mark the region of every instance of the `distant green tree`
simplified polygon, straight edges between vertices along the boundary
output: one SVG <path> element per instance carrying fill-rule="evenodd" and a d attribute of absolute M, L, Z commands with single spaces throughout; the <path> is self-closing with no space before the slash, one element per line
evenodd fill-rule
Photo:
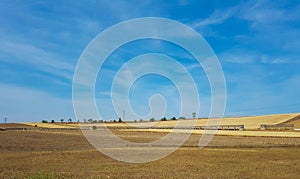
<path fill-rule="evenodd" d="M 167 121 L 166 117 L 162 117 L 164 118 L 161 118 L 161 121 Z"/>
<path fill-rule="evenodd" d="M 65 120 L 63 119 L 64 118 L 60 119 L 61 123 Z"/>
<path fill-rule="evenodd" d="M 120 119 L 119 117 L 118 122 L 121 123 L 122 121 L 121 117 Z"/>
<path fill-rule="evenodd" d="M 69 117 L 68 122 L 70 122 L 71 124 L 72 120 L 71 117 L 70 119 Z"/>
<path fill-rule="evenodd" d="M 171 120 L 176 120 L 176 117 L 172 117 Z"/>
<path fill-rule="evenodd" d="M 47 120 L 43 120 L 40 122 L 44 123 L 48 123 L 48 121 Z"/>
<path fill-rule="evenodd" d="M 177 119 L 186 119 L 186 118 L 182 116 Z"/>
<path fill-rule="evenodd" d="M 196 116 L 196 112 L 193 112 L 192 115 L 194 119 Z"/>
<path fill-rule="evenodd" d="M 51 120 L 51 123 L 55 123 L 55 121 L 53 120 Z"/>
<path fill-rule="evenodd" d="M 155 118 L 152 118 L 148 121 L 153 122 L 155 121 Z"/>

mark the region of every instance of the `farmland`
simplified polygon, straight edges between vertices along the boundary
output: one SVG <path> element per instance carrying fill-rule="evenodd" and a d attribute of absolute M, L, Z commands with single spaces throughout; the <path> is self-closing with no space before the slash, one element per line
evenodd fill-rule
<path fill-rule="evenodd" d="M 292 122 L 287 122 L 290 120 L 300 115 L 300 113 L 293 113 L 289 114 L 277 114 L 271 115 L 257 116 L 235 117 L 226 117 L 221 119 L 219 118 L 213 118 L 209 119 L 205 118 L 195 119 L 186 119 L 184 123 L 188 123 L 192 121 L 195 121 L 195 125 L 198 126 L 203 126 L 211 124 L 226 125 L 244 125 L 246 130 L 256 130 L 260 128 L 260 125 L 264 124 L 268 124 L 272 125 L 274 124 L 289 123 L 298 123 L 300 120 L 296 120 Z M 157 127 L 164 127 L 175 126 L 179 122 L 175 120 L 170 120 L 168 121 L 159 121 L 152 124 Z M 124 123 L 107 123 L 106 125 L 110 127 L 119 126 L 128 126 L 128 124 Z M 130 125 L 139 126 L 139 125 L 144 126 L 149 125 L 149 123 L 136 123 Z"/>
<path fill-rule="evenodd" d="M 300 132 L 296 131 L 261 131 L 257 130 L 235 131 L 217 131 L 220 132 L 231 132 L 230 135 L 220 133 L 214 137 L 207 147 L 203 148 L 198 148 L 199 139 L 201 136 L 201 132 L 194 132 L 185 143 L 182 147 L 170 155 L 160 160 L 142 164 L 133 164 L 116 161 L 104 155 L 91 146 L 83 135 L 80 130 L 76 129 L 77 124 L 58 123 L 52 124 L 30 123 L 32 124 L 1 124 L 0 128 L 11 127 L 29 127 L 34 128 L 35 125 L 45 128 L 60 128 L 56 126 L 62 126 L 60 130 L 6 130 L 0 131 L 0 178 L 175 178 L 292 178 L 299 178 L 300 174 L 300 137 L 296 136 L 288 136 L 276 135 L 282 133 L 299 134 Z M 129 141 L 141 143 L 154 141 L 165 135 L 168 131 L 161 130 L 155 131 L 137 129 L 136 131 L 123 129 L 114 129 L 113 132 L 120 137 Z M 291 114 L 289 115 L 273 116 L 268 121 L 273 124 L 287 122 L 297 115 Z M 244 134 L 257 132 L 268 133 L 269 136 L 246 135 Z M 158 122 L 156 125 L 171 125 L 177 121 Z M 126 124 L 120 123 L 109 123 L 108 126 L 123 126 Z M 75 130 L 65 130 L 66 127 L 75 128 Z M 251 125 L 247 120 L 243 119 L 245 123 Z M 255 119 L 262 120 L 259 116 Z M 237 133 L 245 133 L 241 136 Z M 297 120 L 292 122 L 298 124 Z M 263 123 L 269 124 L 265 121 L 260 122 Z"/>

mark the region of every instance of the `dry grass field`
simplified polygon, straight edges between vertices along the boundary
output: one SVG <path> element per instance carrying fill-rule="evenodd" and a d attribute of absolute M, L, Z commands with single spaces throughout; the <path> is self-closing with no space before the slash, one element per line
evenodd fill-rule
<path fill-rule="evenodd" d="M 226 117 L 221 120 L 219 119 L 209 119 L 213 122 L 212 123 L 220 121 L 220 125 L 244 125 L 246 129 L 250 130 L 254 130 L 259 129 L 261 124 L 269 124 L 267 125 L 274 124 L 278 124 L 283 123 L 299 115 L 300 115 L 300 113 L 293 113 L 291 114 L 279 114 L 269 115 L 259 116 L 239 117 Z M 162 122 L 160 122 L 155 126 L 175 126 L 177 122 L 178 121 L 166 121 Z M 208 123 L 208 119 L 198 119 L 196 125 L 200 126 L 204 126 Z"/>
<path fill-rule="evenodd" d="M 297 120 L 289 122 L 286 123 L 290 124 L 294 124 L 294 126 L 296 129 L 300 129 L 300 119 Z"/>
<path fill-rule="evenodd" d="M 78 123 L 33 123 L 11 124 L 0 124 L 0 128 L 32 128 L 36 130 L 6 130 L 0 131 L 0 178 L 300 178 L 300 131 L 261 131 L 256 129 L 262 124 L 270 124 L 293 123 L 296 128 L 300 120 L 289 120 L 300 114 L 284 114 L 282 115 L 275 115 L 233 118 L 226 118 L 222 121 L 222 125 L 243 124 L 248 127 L 245 131 L 235 131 L 219 130 L 210 143 L 204 148 L 198 148 L 198 142 L 204 130 L 195 130 L 183 146 L 169 156 L 157 161 L 141 164 L 133 164 L 116 161 L 104 155 L 91 146 L 78 128 Z M 172 129 L 119 129 L 114 127 L 124 127 L 129 125 L 124 123 L 105 123 L 109 128 L 113 129 L 112 132 L 122 138 L 133 142 L 142 143 L 154 141 L 166 135 Z M 158 121 L 155 126 L 174 126 L 177 121 Z M 196 125 L 206 125 L 205 119 L 199 119 Z M 146 123 L 138 123 L 134 125 L 144 126 Z M 186 132 L 179 128 L 176 132 Z M 45 129 L 56 129 L 54 130 L 43 130 Z M 66 130 L 71 128 L 76 130 Z"/>
<path fill-rule="evenodd" d="M 215 118 L 209 119 L 210 120 L 212 124 L 220 122 L 219 124 L 222 125 L 244 125 L 246 130 L 256 130 L 260 128 L 260 125 L 265 124 L 269 125 L 285 123 L 291 119 L 295 117 L 300 115 L 300 113 L 293 113 L 289 114 L 277 114 L 260 116 L 238 117 L 226 117 L 222 119 L 213 119 Z M 125 123 L 106 123 L 105 125 L 109 127 L 125 127 L 130 125 L 137 126 L 152 126 L 152 125 L 156 127 L 173 127 L 177 125 L 178 121 L 170 120 L 166 121 L 158 121 L 150 123 L 145 122 L 139 123 L 140 122 L 127 124 Z M 204 126 L 208 124 L 208 120 L 208 119 L 197 119 L 196 124 L 198 126 Z M 185 122 L 187 123 L 195 120 L 196 119 L 186 119 Z M 299 120 L 292 122 L 295 123 L 300 124 Z"/>
<path fill-rule="evenodd" d="M 220 125 L 245 125 L 246 131 L 218 130 L 215 135 L 236 136 L 246 136 L 269 137 L 300 137 L 300 131 L 265 131 L 259 130 L 261 124 L 265 124 L 269 125 L 286 123 L 290 124 L 294 124 L 296 129 L 300 123 L 300 119 L 290 122 L 288 121 L 300 115 L 299 113 L 294 113 L 292 114 L 280 114 L 260 116 L 243 117 L 227 118 L 222 119 Z M 141 123 L 131 124 L 132 125 L 139 127 L 148 126 L 152 124 L 156 127 L 174 127 L 179 121 L 159 121 L 154 123 Z M 138 128 L 136 129 L 124 129 L 124 131 L 139 132 L 147 131 L 150 132 L 157 132 L 168 133 L 172 131 L 176 132 L 185 133 L 190 132 L 187 130 L 179 129 L 175 130 L 171 129 L 142 129 Z M 117 127 L 128 127 L 130 124 L 122 123 L 106 123 L 105 125 L 112 128 Z M 208 119 L 199 119 L 195 122 L 197 126 L 206 126 Z M 194 130 L 193 133 L 196 134 L 203 134 L 205 130 Z M 191 122 L 191 120 L 185 120 L 180 122 L 186 123 Z M 210 119 L 211 121 L 217 120 L 221 120 L 219 119 Z"/>
<path fill-rule="evenodd" d="M 178 150 L 169 156 L 158 161 L 142 164 L 132 164 L 119 162 L 105 156 L 93 148 L 83 136 L 79 130 L 63 131 L 0 131 L 0 178 L 299 178 L 300 174 L 300 138 L 253 137 L 227 136 L 216 136 L 207 148 L 202 149 L 195 147 L 200 137 L 198 134 L 191 135 L 188 141 Z M 164 133 L 138 132 L 127 132 L 116 130 L 115 133 L 125 139 L 137 142 L 146 142 L 155 140 L 161 137 Z"/>
<path fill-rule="evenodd" d="M 78 128 L 78 124 L 71 123 L 67 124 L 69 123 L 45 123 L 29 122 L 23 122 L 25 123 L 21 123 L 25 125 L 34 127 L 35 126 L 42 128 Z"/>
<path fill-rule="evenodd" d="M 261 124 L 266 124 L 268 125 L 286 123 L 294 123 L 296 128 L 300 124 L 300 120 L 289 122 L 288 121 L 293 118 L 300 115 L 300 113 L 292 113 L 290 114 L 279 114 L 259 116 L 239 117 L 226 117 L 221 120 L 222 119 L 213 119 L 215 118 L 209 119 L 212 123 L 216 123 L 213 121 L 220 121 L 220 125 L 244 125 L 246 130 L 255 130 L 259 129 Z M 127 123 L 129 124 L 123 123 L 105 123 L 106 126 L 111 127 L 125 127 L 130 126 L 130 125 L 139 127 L 139 126 L 143 127 L 147 126 L 164 127 L 171 127 L 175 126 L 179 122 L 177 121 L 170 120 L 168 121 L 158 121 L 151 123 L 152 122 L 147 122 Z M 22 123 L 22 124 L 33 127 L 37 125 L 38 127 L 45 128 L 77 128 L 79 127 L 78 123 L 47 123 L 27 122 Z M 208 119 L 197 119 L 196 124 L 198 126 L 203 126 L 207 125 L 208 121 Z M 188 120 L 183 120 L 187 123 L 191 122 L 191 119 L 186 119 Z M 192 119 L 193 121 L 196 119 Z"/>

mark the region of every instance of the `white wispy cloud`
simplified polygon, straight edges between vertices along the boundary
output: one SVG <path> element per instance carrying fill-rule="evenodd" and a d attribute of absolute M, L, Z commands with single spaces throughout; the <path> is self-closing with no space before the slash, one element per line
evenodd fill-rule
<path fill-rule="evenodd" d="M 29 68 L 35 68 L 39 70 L 48 72 L 54 75 L 62 77 L 71 80 L 74 67 L 74 65 L 66 62 L 66 60 L 62 59 L 59 60 L 57 55 L 40 48 L 33 45 L 28 44 L 24 44 L 20 42 L 11 42 L 0 40 L 2 45 L 0 49 L 1 57 L 0 61 L 5 61 L 6 63 L 17 64 L 25 64 Z"/>
<path fill-rule="evenodd" d="M 239 48 L 235 49 L 231 49 L 219 54 L 217 54 L 218 57 L 221 61 L 231 63 L 245 64 L 250 63 L 254 63 L 258 61 L 259 60 L 259 56 L 257 53 L 257 52 L 249 50 L 250 49 L 244 49 Z"/>
<path fill-rule="evenodd" d="M 237 48 L 235 49 L 231 49 L 219 54 L 217 54 L 218 58 L 223 62 L 231 63 L 236 64 L 260 64 L 258 63 L 267 64 L 295 64 L 300 63 L 300 58 L 292 55 L 287 54 L 277 55 L 267 54 L 257 51 L 250 50 L 250 49 Z"/>
<path fill-rule="evenodd" d="M 270 1 L 257 1 L 253 2 L 249 2 L 245 4 L 240 12 L 241 18 L 251 21 L 251 27 L 257 29 L 261 29 L 262 31 L 265 27 L 270 26 L 274 26 L 272 27 L 283 25 L 282 23 L 287 22 L 291 22 L 297 20 L 299 20 L 300 6 L 295 6 L 289 9 L 281 7 L 279 3 L 278 2 Z"/>
<path fill-rule="evenodd" d="M 300 5 L 292 6 L 288 8 L 282 6 L 281 2 L 273 1 L 256 1 L 254 2 L 249 2 L 244 4 L 238 14 L 237 13 L 238 18 L 249 23 L 249 32 L 240 36 L 237 36 L 236 41 L 244 46 L 254 46 L 251 48 L 256 48 L 260 51 L 267 49 L 268 53 L 271 51 L 275 51 L 282 56 L 289 56 L 286 54 L 290 54 L 291 56 L 295 56 L 299 51 L 300 44 L 296 37 L 300 36 L 300 31 L 298 27 L 300 18 Z M 269 59 L 271 60 L 277 57 L 273 57 Z"/>
<path fill-rule="evenodd" d="M 198 20 L 192 23 L 191 26 L 196 29 L 202 27 L 208 26 L 211 25 L 221 24 L 222 23 L 233 16 L 235 14 L 239 7 L 230 7 L 232 8 L 224 9 L 217 9 L 208 17 L 204 19 Z"/>

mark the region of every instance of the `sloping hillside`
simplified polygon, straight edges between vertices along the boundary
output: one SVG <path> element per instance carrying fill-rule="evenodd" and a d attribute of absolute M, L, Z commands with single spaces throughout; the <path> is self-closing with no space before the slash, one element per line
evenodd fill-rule
<path fill-rule="evenodd" d="M 294 128 L 296 129 L 300 129 L 300 115 L 299 115 L 295 117 L 290 119 L 291 120 L 289 120 L 283 123 L 290 124 L 294 124 Z"/>
<path fill-rule="evenodd" d="M 300 128 L 300 113 L 293 113 L 291 114 L 282 114 L 268 115 L 260 116 L 238 117 L 232 117 L 220 119 L 197 119 L 196 124 L 198 126 L 214 125 L 220 123 L 220 125 L 244 125 L 246 129 L 251 130 L 260 128 L 260 125 L 265 124 L 269 125 L 273 124 L 277 124 L 286 123 L 295 124 L 295 128 Z M 149 122 L 125 123 L 107 123 L 104 125 L 111 127 L 126 127 L 131 126 L 138 127 L 149 127 L 153 126 L 160 127 L 173 127 L 178 123 L 177 119 L 176 121 L 163 121 Z M 31 122 L 33 123 L 22 123 L 29 126 L 33 126 L 37 125 L 38 127 L 47 128 L 79 128 L 78 124 L 74 123 L 75 124 L 53 123 L 37 123 Z M 188 126 L 193 123 L 194 119 L 188 119 L 179 122 L 186 123 L 187 127 Z M 85 125 L 90 125 L 89 123 Z"/>
<path fill-rule="evenodd" d="M 261 124 L 269 124 L 267 125 L 274 124 L 279 124 L 284 123 L 300 115 L 300 113 L 294 113 L 290 114 L 282 114 L 268 115 L 260 116 L 240 117 L 235 117 L 219 119 L 210 119 L 211 123 L 214 124 L 218 123 L 219 120 L 221 125 L 244 125 L 246 130 L 247 129 L 259 129 Z M 161 122 L 156 125 L 157 126 L 172 126 L 176 125 L 176 121 L 164 121 L 166 122 Z M 204 126 L 208 123 L 208 119 L 198 119 L 197 121 L 197 125 L 200 126 Z M 298 121 L 297 125 L 300 124 L 300 119 L 298 123 Z"/>

